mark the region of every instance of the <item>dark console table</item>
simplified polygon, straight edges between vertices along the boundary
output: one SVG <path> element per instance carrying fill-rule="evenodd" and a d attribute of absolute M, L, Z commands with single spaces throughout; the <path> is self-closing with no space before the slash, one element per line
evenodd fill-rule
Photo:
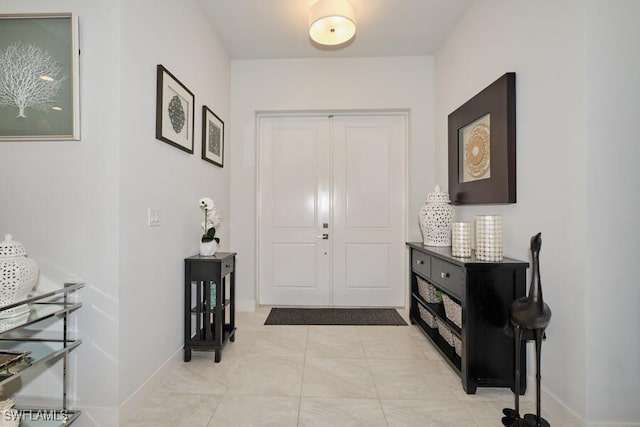
<path fill-rule="evenodd" d="M 406 243 L 410 250 L 410 291 L 411 295 L 410 318 L 412 324 L 416 324 L 455 371 L 460 375 L 463 388 L 469 395 L 475 393 L 478 386 L 514 388 L 515 346 L 512 335 L 508 335 L 509 308 L 514 300 L 526 294 L 525 285 L 528 263 L 508 258 L 500 262 L 488 262 L 476 260 L 474 254 L 469 258 L 452 258 L 450 247 L 429 247 L 419 243 Z M 442 304 L 429 304 L 419 293 L 417 277 L 421 277 L 460 304 L 462 312 L 462 328 L 446 318 Z M 420 315 L 425 310 L 448 325 L 454 336 L 461 340 L 460 356 L 439 334 L 437 328 L 430 328 Z M 526 357 L 521 357 L 521 394 L 525 392 Z M 524 355 L 525 347 L 523 342 L 521 350 Z"/>
<path fill-rule="evenodd" d="M 236 253 L 217 252 L 214 256 L 203 256 L 197 255 L 184 259 L 185 263 L 184 336 L 184 362 L 190 362 L 192 350 L 215 351 L 215 362 L 220 362 L 222 350 L 229 341 L 233 342 L 235 338 L 235 257 Z M 211 297 L 215 292 L 215 301 L 211 301 Z"/>

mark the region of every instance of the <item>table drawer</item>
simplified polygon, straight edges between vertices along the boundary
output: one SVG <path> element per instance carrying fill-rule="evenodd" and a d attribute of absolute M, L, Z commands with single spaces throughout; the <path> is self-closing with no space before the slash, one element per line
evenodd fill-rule
<path fill-rule="evenodd" d="M 235 267 L 234 265 L 235 263 L 235 257 L 228 257 L 222 261 L 221 269 L 221 277 L 224 277 L 223 278 L 227 275 L 233 272 Z"/>
<path fill-rule="evenodd" d="M 431 257 L 424 253 L 420 252 L 416 250 L 412 250 L 412 269 L 426 278 L 429 278 L 431 274 Z"/>
<path fill-rule="evenodd" d="M 462 300 L 462 296 L 464 283 L 464 273 L 462 267 L 452 264 L 437 258 L 433 258 L 431 261 L 431 278 L 434 283 L 442 287 L 446 292 L 460 300 Z"/>
<path fill-rule="evenodd" d="M 190 270 L 189 279 L 193 281 L 201 281 L 216 280 L 215 278 L 220 276 L 220 272 L 221 264 L 217 262 L 209 262 L 198 261 L 190 263 Z"/>

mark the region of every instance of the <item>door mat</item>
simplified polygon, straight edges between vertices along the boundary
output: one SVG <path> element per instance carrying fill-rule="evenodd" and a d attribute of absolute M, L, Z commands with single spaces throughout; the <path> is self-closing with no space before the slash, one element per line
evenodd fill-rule
<path fill-rule="evenodd" d="M 375 325 L 406 326 L 407 324 L 400 314 L 395 309 L 387 308 L 276 308 L 272 308 L 264 324 L 267 325 Z"/>

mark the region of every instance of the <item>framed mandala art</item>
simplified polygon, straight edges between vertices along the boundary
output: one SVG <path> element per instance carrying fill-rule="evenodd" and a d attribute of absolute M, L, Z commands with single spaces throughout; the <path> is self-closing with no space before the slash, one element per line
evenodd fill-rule
<path fill-rule="evenodd" d="M 70 13 L 56 13 L 54 14 L 0 14 L 0 141 L 80 140 L 79 73 L 78 17 Z"/>
<path fill-rule="evenodd" d="M 156 138 L 189 153 L 193 153 L 194 135 L 193 136 L 194 122 L 194 112 L 195 98 L 193 93 L 188 89 L 173 75 L 165 68 L 161 65 L 157 65 L 157 88 L 156 111 Z"/>
<path fill-rule="evenodd" d="M 224 122 L 214 113 L 207 106 L 203 106 L 202 111 L 202 159 L 221 167 L 223 167 L 224 137 Z"/>
<path fill-rule="evenodd" d="M 505 74 L 453 112 L 448 117 L 448 140 L 449 192 L 452 204 L 499 204 L 516 202 L 516 144 L 515 73 L 511 72 Z"/>

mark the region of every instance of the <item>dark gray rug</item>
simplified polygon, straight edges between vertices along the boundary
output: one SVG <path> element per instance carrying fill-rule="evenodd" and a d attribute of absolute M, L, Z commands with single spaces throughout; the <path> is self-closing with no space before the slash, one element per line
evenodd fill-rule
<path fill-rule="evenodd" d="M 395 309 L 385 308 L 272 308 L 264 324 L 267 325 L 382 325 L 401 326 L 407 324 L 400 314 Z"/>

